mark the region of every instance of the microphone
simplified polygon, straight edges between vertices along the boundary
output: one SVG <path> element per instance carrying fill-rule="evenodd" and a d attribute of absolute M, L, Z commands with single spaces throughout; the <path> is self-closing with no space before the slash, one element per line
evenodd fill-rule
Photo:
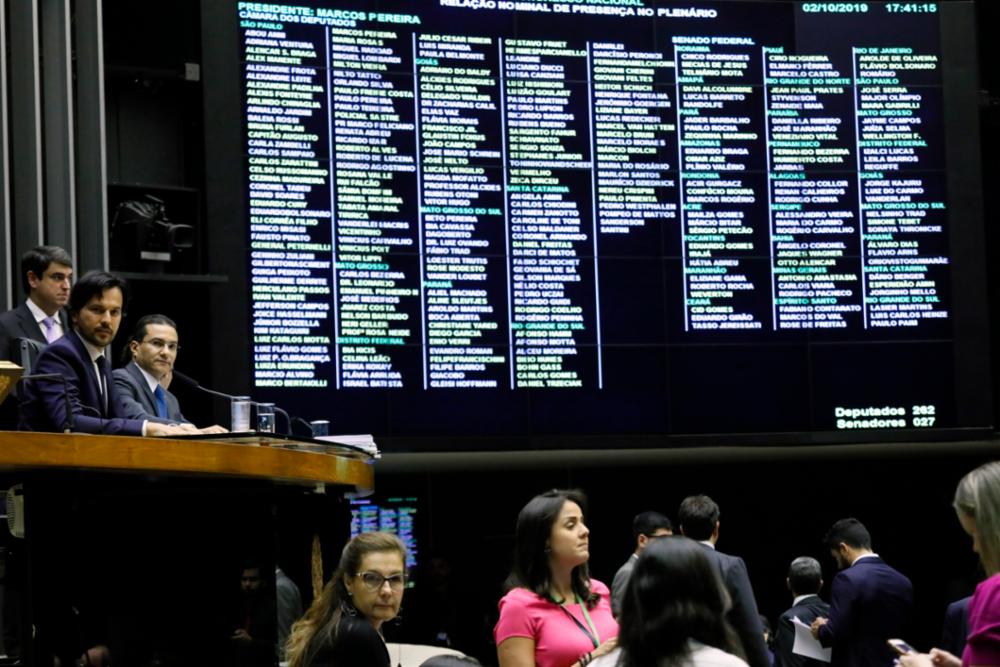
<path fill-rule="evenodd" d="M 46 374 L 31 374 L 22 376 L 19 381 L 36 380 L 46 379 L 51 380 L 58 380 L 62 385 L 62 396 L 66 410 L 63 433 L 72 433 L 74 426 L 74 416 L 70 394 L 69 383 L 64 375 L 57 373 L 48 373 Z"/>
<path fill-rule="evenodd" d="M 274 408 L 275 411 L 283 416 L 286 422 L 286 428 L 285 435 L 293 435 L 292 430 L 292 419 L 287 411 L 275 405 Z"/>
<path fill-rule="evenodd" d="M 292 419 L 289 425 L 289 434 L 294 436 L 294 430 L 293 425 L 303 426 L 305 428 L 305 432 L 310 438 L 314 436 L 313 427 L 311 423 L 301 417 L 295 416 Z"/>
<path fill-rule="evenodd" d="M 230 400 L 236 398 L 235 396 L 221 392 L 201 386 L 199 382 L 193 378 L 175 369 L 172 372 L 172 382 L 180 381 L 180 386 L 190 389 L 198 390 L 207 393 Z"/>

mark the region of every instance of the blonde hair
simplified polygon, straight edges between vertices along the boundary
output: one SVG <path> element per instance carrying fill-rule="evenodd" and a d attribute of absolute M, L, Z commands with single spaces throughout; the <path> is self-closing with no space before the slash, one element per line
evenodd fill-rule
<path fill-rule="evenodd" d="M 383 552 L 398 552 L 405 562 L 406 549 L 402 541 L 394 534 L 383 532 L 371 532 L 358 535 L 344 547 L 338 566 L 318 597 L 313 602 L 302 618 L 293 625 L 286 647 L 286 656 L 290 667 L 307 667 L 324 646 L 332 646 L 337 640 L 337 632 L 345 607 L 351 605 L 344 581 L 344 574 L 356 574 L 364 557 L 370 553 Z"/>
<path fill-rule="evenodd" d="M 964 476 L 957 486 L 953 503 L 955 510 L 965 515 L 974 521 L 978 538 L 980 559 L 987 574 L 991 576 L 1000 572 L 1000 462 L 991 462 L 978 467 Z"/>

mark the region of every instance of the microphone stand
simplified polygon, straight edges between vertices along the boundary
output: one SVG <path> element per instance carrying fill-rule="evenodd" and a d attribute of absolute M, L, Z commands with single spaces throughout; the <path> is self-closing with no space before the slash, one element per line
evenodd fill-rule
<path fill-rule="evenodd" d="M 45 374 L 32 374 L 21 376 L 20 381 L 47 379 L 50 380 L 58 380 L 63 386 L 62 396 L 65 408 L 64 433 L 71 433 L 75 425 L 71 399 L 70 400 L 69 384 L 65 376 L 58 373 L 49 373 Z"/>

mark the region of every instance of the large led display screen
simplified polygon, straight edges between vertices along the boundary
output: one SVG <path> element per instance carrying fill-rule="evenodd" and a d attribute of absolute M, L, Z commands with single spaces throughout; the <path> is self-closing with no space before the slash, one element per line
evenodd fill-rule
<path fill-rule="evenodd" d="M 956 351 L 980 344 L 962 337 L 964 313 L 980 313 L 982 286 L 962 283 L 977 258 L 956 255 L 956 240 L 982 235 L 981 221 L 953 200 L 950 185 L 979 178 L 948 161 L 950 90 L 939 3 L 851 3 L 420 0 L 332 2 L 328 4 L 237 3 L 243 96 L 243 154 L 254 393 L 309 418 L 330 418 L 333 430 L 371 432 L 379 436 L 512 436 L 538 447 L 551 435 L 838 433 L 849 439 L 891 432 L 984 427 L 990 393 L 977 390 L 973 406 L 955 398 L 972 380 Z"/>

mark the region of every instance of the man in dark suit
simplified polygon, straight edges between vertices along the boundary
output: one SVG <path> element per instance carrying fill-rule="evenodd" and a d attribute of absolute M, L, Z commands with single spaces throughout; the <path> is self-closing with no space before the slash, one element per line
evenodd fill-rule
<path fill-rule="evenodd" d="M 188 428 L 128 418 L 112 379 L 110 364 L 104 352 L 114 338 L 120 324 L 127 295 L 127 285 L 124 280 L 104 272 L 90 272 L 72 287 L 69 300 L 69 309 L 73 329 L 46 347 L 37 358 L 34 373 L 61 375 L 65 382 L 54 379 L 38 379 L 25 382 L 23 386 L 19 426 L 21 430 L 46 431 L 66 430 L 92 433 L 161 436 L 191 433 Z"/>
<path fill-rule="evenodd" d="M 967 596 L 948 605 L 944 618 L 941 641 L 938 647 L 951 653 L 956 656 L 962 656 L 969 632 L 968 628 L 969 606 L 972 596 Z"/>
<path fill-rule="evenodd" d="M 23 288 L 28 298 L 17 307 L 0 315 L 0 359 L 19 359 L 12 347 L 18 338 L 27 338 L 44 345 L 59 338 L 70 328 L 69 319 L 64 309 L 69 298 L 73 269 L 72 259 L 64 249 L 54 246 L 38 246 L 22 255 L 20 273 Z"/>
<path fill-rule="evenodd" d="M 895 654 L 885 640 L 904 636 L 913 601 L 912 585 L 908 578 L 889 566 L 873 551 L 870 534 L 861 522 L 853 517 L 838 521 L 832 526 L 824 540 L 840 570 L 833 581 L 829 617 L 819 617 L 812 623 L 812 633 L 824 647 L 832 647 L 832 667 L 881 667 L 892 664 Z"/>
<path fill-rule="evenodd" d="M 179 348 L 179 339 L 175 322 L 165 315 L 153 314 L 140 318 L 130 338 L 126 352 L 130 360 L 126 366 L 113 372 L 114 380 L 129 417 L 170 424 L 189 424 L 181 412 L 178 400 L 165 386 L 169 381 Z M 217 426 L 210 426 L 200 432 L 227 432 L 224 428 Z"/>
<path fill-rule="evenodd" d="M 651 511 L 646 511 L 635 516 L 632 525 L 635 548 L 634 552 L 615 574 L 611 588 L 611 604 L 613 615 L 617 617 L 621 614 L 622 601 L 636 561 L 650 540 L 660 537 L 673 535 L 673 527 L 669 518 L 659 512 Z"/>
<path fill-rule="evenodd" d="M 720 513 L 718 505 L 706 495 L 688 496 L 683 500 L 678 511 L 678 522 L 681 534 L 702 543 L 718 570 L 732 601 L 732 608 L 728 615 L 728 619 L 740 638 L 750 667 L 771 667 L 757 607 L 746 566 L 741 558 L 716 551 L 715 545 L 719 537 Z"/>
<path fill-rule="evenodd" d="M 795 630 L 792 619 L 796 618 L 808 627 L 818 617 L 828 617 L 830 612 L 830 605 L 817 596 L 823 584 L 821 565 L 816 559 L 806 556 L 794 559 L 789 567 L 786 584 L 793 597 L 792 607 L 779 616 L 774 640 L 775 656 L 774 667 L 825 667 L 826 663 L 793 653 Z"/>

